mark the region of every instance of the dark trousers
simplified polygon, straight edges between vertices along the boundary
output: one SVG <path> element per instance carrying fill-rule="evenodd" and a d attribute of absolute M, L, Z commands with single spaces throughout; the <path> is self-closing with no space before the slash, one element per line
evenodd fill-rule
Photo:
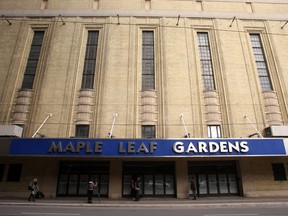
<path fill-rule="evenodd" d="M 29 199 L 27 200 L 31 201 L 31 198 L 34 202 L 35 200 L 35 191 L 33 189 L 30 193 Z"/>
<path fill-rule="evenodd" d="M 135 190 L 135 201 L 139 201 L 140 199 L 140 193 L 139 195 L 140 191 L 139 190 Z"/>
<path fill-rule="evenodd" d="M 196 200 L 196 190 L 192 190 L 193 199 Z"/>
<path fill-rule="evenodd" d="M 133 188 L 131 188 L 130 194 L 130 198 L 135 198 L 135 189 Z"/>
<path fill-rule="evenodd" d="M 88 203 L 92 203 L 93 191 L 94 190 L 88 190 Z"/>

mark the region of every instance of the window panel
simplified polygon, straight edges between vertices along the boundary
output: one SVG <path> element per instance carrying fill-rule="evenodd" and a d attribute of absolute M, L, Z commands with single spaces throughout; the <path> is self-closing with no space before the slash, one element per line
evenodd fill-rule
<path fill-rule="evenodd" d="M 32 89 L 34 80 L 34 75 L 25 75 L 24 79 L 23 80 L 22 88 L 25 89 Z"/>
<path fill-rule="evenodd" d="M 90 89 L 93 88 L 94 76 L 95 75 L 85 75 L 87 76 L 83 77 L 82 82 L 82 88 Z"/>
<path fill-rule="evenodd" d="M 152 31 L 143 31 L 142 34 L 142 90 L 156 89 L 155 88 L 155 74 L 154 55 L 154 32 Z"/>
<path fill-rule="evenodd" d="M 154 66 L 154 61 L 147 60 L 143 60 L 142 67 L 143 73 L 144 71 L 146 72 L 142 74 L 145 75 L 149 75 L 147 74 L 152 75 L 151 78 L 154 78 Z"/>
<path fill-rule="evenodd" d="M 86 46 L 86 50 L 84 64 L 82 80 L 81 88 L 85 88 L 92 89 L 94 88 L 94 80 L 96 65 L 96 59 L 97 55 L 98 43 L 99 32 L 97 31 L 88 31 L 88 36 Z"/>
<path fill-rule="evenodd" d="M 208 129 L 208 138 L 220 138 L 222 137 L 221 133 L 221 129 L 219 125 L 209 125 L 207 129 Z"/>
<path fill-rule="evenodd" d="M 37 69 L 37 67 L 39 59 L 42 46 L 42 42 L 44 37 L 44 31 L 35 31 L 34 34 L 32 42 L 28 59 L 24 75 L 22 84 L 22 88 L 32 89 L 33 87 L 34 79 Z M 33 76 L 30 75 L 34 74 L 33 75 Z"/>
<path fill-rule="evenodd" d="M 88 60 L 91 59 L 96 59 L 97 50 L 97 46 L 89 46 L 91 47 L 87 47 L 86 52 L 86 56 Z"/>
<path fill-rule="evenodd" d="M 208 34 L 208 33 L 203 32 L 205 33 L 199 32 L 201 33 L 197 33 L 198 39 L 198 47 L 199 51 L 201 68 L 202 72 L 202 77 L 205 91 L 206 90 L 215 90 L 214 75 L 213 67 L 212 65 L 212 61 L 209 43 Z"/>
<path fill-rule="evenodd" d="M 150 126 L 151 125 L 144 125 L 146 126 L 142 126 L 142 135 L 141 137 L 145 139 L 154 138 L 156 138 L 155 131 L 155 127 L 154 125 Z"/>
<path fill-rule="evenodd" d="M 265 77 L 259 77 L 260 79 L 261 84 L 262 88 L 262 90 L 267 91 L 271 90 L 270 87 L 270 82 L 269 78 Z"/>
<path fill-rule="evenodd" d="M 89 136 L 89 125 L 76 125 L 76 130 L 75 137 L 84 138 L 88 138 Z"/>
<path fill-rule="evenodd" d="M 272 84 L 271 82 L 269 73 L 266 60 L 264 53 L 263 47 L 261 41 L 260 35 L 258 34 L 250 34 L 250 38 L 254 55 L 255 60 L 259 76 L 261 86 L 263 91 L 266 91 L 273 90 L 272 88 Z"/>

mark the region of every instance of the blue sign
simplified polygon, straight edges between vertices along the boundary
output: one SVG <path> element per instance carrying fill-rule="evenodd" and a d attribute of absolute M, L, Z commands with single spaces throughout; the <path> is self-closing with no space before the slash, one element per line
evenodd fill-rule
<path fill-rule="evenodd" d="M 19 155 L 23 156 L 27 155 L 42 156 L 82 156 L 105 157 L 187 157 L 220 156 L 279 156 L 287 155 L 284 139 L 269 139 L 264 138 L 260 139 L 12 139 L 10 150 L 10 155 Z"/>

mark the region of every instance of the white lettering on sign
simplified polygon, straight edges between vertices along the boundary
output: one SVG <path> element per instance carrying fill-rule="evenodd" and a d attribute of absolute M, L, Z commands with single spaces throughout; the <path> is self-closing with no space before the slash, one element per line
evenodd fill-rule
<path fill-rule="evenodd" d="M 53 154 L 54 153 L 59 153 L 78 154 L 76 153 L 85 154 L 101 154 L 108 155 L 113 153 L 113 155 L 121 154 L 122 155 L 144 155 L 153 154 L 167 156 L 171 155 L 171 150 L 176 154 L 215 154 L 244 153 L 249 153 L 249 146 L 247 141 L 241 140 L 240 141 L 234 140 L 233 141 L 229 140 L 228 141 L 222 140 L 217 141 L 198 140 L 176 141 L 170 144 L 169 149 L 163 143 L 157 147 L 157 141 L 149 141 L 147 142 L 143 141 L 139 142 L 135 141 L 119 141 L 116 145 L 112 145 L 107 148 L 102 148 L 106 145 L 109 145 L 109 142 L 105 143 L 101 141 L 94 141 L 89 140 L 85 141 L 81 140 L 74 142 L 70 140 L 66 142 L 60 141 L 51 141 L 48 152 Z M 113 150 L 117 150 L 117 145 L 118 143 L 118 153 Z"/>
<path fill-rule="evenodd" d="M 190 153 L 198 154 L 196 153 L 218 153 L 216 152 L 225 153 L 231 153 L 233 152 L 246 153 L 249 151 L 249 147 L 247 142 L 245 141 L 240 141 L 242 142 L 237 141 L 233 142 L 220 141 L 219 143 L 217 142 L 204 142 L 200 141 L 202 142 L 198 142 L 198 145 L 194 145 L 192 141 L 186 147 L 183 142 L 175 142 L 172 148 L 174 152 L 180 154 L 185 153 L 189 154 Z"/>

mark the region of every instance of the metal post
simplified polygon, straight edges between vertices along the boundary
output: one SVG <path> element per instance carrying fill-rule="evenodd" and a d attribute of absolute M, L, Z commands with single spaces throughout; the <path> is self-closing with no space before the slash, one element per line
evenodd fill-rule
<path fill-rule="evenodd" d="M 40 130 L 49 118 L 52 117 L 52 113 L 49 113 L 48 115 L 43 122 L 36 131 L 33 135 L 32 137 L 33 139 Z"/>
<path fill-rule="evenodd" d="M 244 113 L 243 118 L 246 118 L 255 130 L 261 138 L 263 138 L 262 134 L 261 134 L 257 128 L 256 128 L 248 117 L 246 113 L 245 115 Z"/>
<path fill-rule="evenodd" d="M 236 16 L 234 16 L 230 25 L 228 26 L 231 27 L 232 27 L 232 25 L 234 22 L 236 18 Z"/>
<path fill-rule="evenodd" d="M 184 119 L 184 115 L 182 114 L 180 114 L 180 119 L 182 120 L 182 124 L 183 124 L 185 131 L 187 139 L 188 138 L 190 137 L 188 132 L 186 126 Z"/>
<path fill-rule="evenodd" d="M 108 138 L 112 138 L 112 135 L 114 127 L 115 121 L 118 116 L 118 114 L 116 113 L 114 114 L 113 115 L 113 120 L 110 132 Z"/>

